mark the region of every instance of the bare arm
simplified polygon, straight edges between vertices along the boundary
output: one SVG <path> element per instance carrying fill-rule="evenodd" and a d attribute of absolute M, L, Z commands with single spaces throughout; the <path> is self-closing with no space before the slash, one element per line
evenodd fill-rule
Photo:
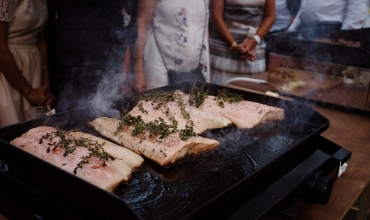
<path fill-rule="evenodd" d="M 147 33 L 151 23 L 154 10 L 157 0 L 139 0 L 138 13 L 137 22 L 137 26 L 138 36 L 135 44 L 134 61 L 135 62 L 134 66 L 134 70 L 136 74 L 136 84 L 135 86 L 136 90 L 140 92 L 146 90 L 146 81 L 144 72 L 143 67 L 144 49 L 147 37 Z"/>
<path fill-rule="evenodd" d="M 39 49 L 41 55 L 42 67 L 42 86 L 46 86 L 49 87 L 49 82 L 48 65 L 47 48 L 44 35 L 44 34 L 43 30 L 38 36 L 39 36 L 38 43 L 37 41 L 37 46 Z"/>
<path fill-rule="evenodd" d="M 217 32 L 222 39 L 223 41 L 227 43 L 227 45 L 231 46 L 235 41 L 230 32 L 227 26 L 224 21 L 223 15 L 224 5 L 224 0 L 211 0 L 211 6 L 212 22 Z"/>
<path fill-rule="evenodd" d="M 38 88 L 32 88 L 31 84 L 27 81 L 18 67 L 12 54 L 8 46 L 8 30 L 9 24 L 6 22 L 0 21 L 0 71 L 10 83 L 34 105 L 43 105 L 46 101 L 46 97 L 42 94 L 42 89 Z"/>
<path fill-rule="evenodd" d="M 38 34 L 38 39 L 37 46 L 40 52 L 41 57 L 42 79 L 42 84 L 41 86 L 45 95 L 46 95 L 48 99 L 46 104 L 50 104 L 55 97 L 54 96 L 50 94 L 50 84 L 48 66 L 48 58 L 47 47 L 45 38 L 44 31 L 43 31 Z"/>
<path fill-rule="evenodd" d="M 256 34 L 262 38 L 268 33 L 272 26 L 274 22 L 275 18 L 275 0 L 266 0 L 263 20 L 256 33 Z M 250 59 L 251 57 L 250 53 L 251 54 L 257 44 L 257 43 L 254 38 L 252 38 L 245 41 L 244 45 L 240 45 L 237 47 L 244 47 L 247 52 L 247 53 L 242 55 L 241 58 L 244 59 Z"/>
<path fill-rule="evenodd" d="M 264 38 L 271 28 L 273 26 L 275 18 L 275 0 L 266 0 L 265 8 L 264 13 L 264 17 L 262 22 L 256 33 L 258 35 L 262 38 Z"/>

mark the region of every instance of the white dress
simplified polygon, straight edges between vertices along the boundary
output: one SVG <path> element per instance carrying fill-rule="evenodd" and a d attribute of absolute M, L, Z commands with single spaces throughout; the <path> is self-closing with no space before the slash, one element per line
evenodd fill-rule
<path fill-rule="evenodd" d="M 46 24 L 48 14 L 47 9 L 46 0 L 0 0 L 0 21 L 9 22 L 8 43 L 10 50 L 13 55 L 18 67 L 26 78 L 34 88 L 41 86 L 41 72 L 42 68 L 40 52 L 36 46 L 38 39 L 38 33 L 43 30 Z M 29 108 L 31 106 L 27 99 L 17 90 L 11 85 L 0 71 L 0 114 L 1 126 L 7 125 L 20 122 L 24 120 L 24 110 Z"/>
<path fill-rule="evenodd" d="M 144 50 L 144 69 L 147 80 L 147 88 L 150 89 L 167 85 L 168 83 L 167 69 L 166 68 L 180 72 L 189 71 L 196 68 L 200 63 L 204 77 L 208 83 L 210 79 L 208 35 L 209 0 L 158 0 L 154 10 L 153 18 L 153 22 L 148 32 L 146 44 Z M 153 33 L 153 26 L 155 32 Z M 164 64 L 165 60 L 166 66 Z"/>

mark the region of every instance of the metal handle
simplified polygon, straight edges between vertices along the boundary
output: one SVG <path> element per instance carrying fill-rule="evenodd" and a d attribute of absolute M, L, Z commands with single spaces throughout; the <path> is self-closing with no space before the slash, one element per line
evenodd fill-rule
<path fill-rule="evenodd" d="M 228 84 L 232 82 L 239 81 L 248 82 L 260 84 L 267 84 L 267 81 L 265 80 L 251 78 L 245 77 L 237 77 L 230 79 L 225 82 L 224 84 Z"/>

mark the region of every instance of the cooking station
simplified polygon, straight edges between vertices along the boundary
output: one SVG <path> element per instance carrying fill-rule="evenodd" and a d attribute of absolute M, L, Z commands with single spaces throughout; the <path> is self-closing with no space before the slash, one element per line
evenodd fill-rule
<path fill-rule="evenodd" d="M 345 30 L 335 31 L 329 28 L 314 28 L 296 32 L 282 33 L 273 35 L 272 40 L 273 50 L 270 56 L 267 90 L 277 92 L 286 96 L 298 97 L 342 106 L 366 111 L 370 111 L 370 92 L 369 88 L 370 82 L 370 41 L 368 37 L 370 32 L 370 28 L 354 30 Z"/>
<path fill-rule="evenodd" d="M 45 118 L 17 124 L 0 129 L 0 157 L 5 163 L 1 165 L 0 178 L 2 182 L 0 212 L 15 218 L 44 219 L 88 219 L 98 217 L 102 219 L 202 219 L 209 217 L 228 219 L 261 219 L 274 215 L 293 217 L 287 209 L 298 200 L 302 199 L 311 204 L 319 203 L 324 204 L 329 200 L 338 175 L 338 171 L 341 165 L 350 159 L 351 152 L 320 135 L 329 128 L 329 120 L 309 106 L 299 102 L 270 97 L 245 91 L 228 88 L 229 91 L 242 94 L 244 99 L 278 107 L 285 108 L 285 119 L 281 122 L 264 125 L 248 131 L 241 131 L 235 128 L 229 128 L 207 132 L 204 136 L 218 140 L 222 143 L 216 151 L 192 159 L 186 162 L 167 169 L 160 168 L 148 161 L 134 174 L 132 180 L 118 186 L 113 195 L 80 179 L 13 146 L 9 142 L 29 129 L 44 124 Z M 78 109 L 53 115 L 48 123 L 65 130 L 79 128 L 86 132 L 96 134 L 86 126 L 86 122 L 98 116 L 83 109 Z M 192 83 L 188 82 L 184 85 L 171 85 L 158 89 L 169 90 L 181 88 L 185 93 L 190 91 Z M 215 94 L 217 90 L 225 88 L 221 86 L 206 84 L 210 94 Z M 118 108 L 130 101 L 124 97 L 122 102 L 116 104 Z"/>

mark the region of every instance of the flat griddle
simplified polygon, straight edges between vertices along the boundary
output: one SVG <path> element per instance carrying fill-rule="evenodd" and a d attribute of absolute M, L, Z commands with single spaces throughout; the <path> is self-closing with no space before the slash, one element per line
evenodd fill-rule
<path fill-rule="evenodd" d="M 61 197 L 66 206 L 82 216 L 97 216 L 108 219 L 195 219 L 210 211 L 215 207 L 252 183 L 299 150 L 306 146 L 328 128 L 330 122 L 323 116 L 304 103 L 289 101 L 207 83 L 204 88 L 209 89 L 209 95 L 216 95 L 218 90 L 225 89 L 242 95 L 243 99 L 285 109 L 285 119 L 279 122 L 265 124 L 250 130 L 240 130 L 234 127 L 205 132 L 202 136 L 216 139 L 221 142 L 220 146 L 217 150 L 183 160 L 180 164 L 167 168 L 162 168 L 148 160 L 133 175 L 130 181 L 120 184 L 113 193 L 107 192 L 77 177 L 10 144 L 8 142 L 33 128 L 44 124 L 45 118 L 26 122 L 0 128 L 0 159 L 4 161 L 13 169 L 26 175 L 36 183 L 40 191 L 47 190 L 50 197 Z M 97 133 L 86 125 L 87 122 L 101 116 L 82 108 L 59 113 L 52 116 L 48 123 L 52 126 L 56 126 L 64 130 L 79 128 L 83 131 L 96 135 Z M 179 89 L 186 93 L 190 92 L 193 82 L 188 82 L 181 84 L 170 85 L 156 89 L 166 91 Z M 115 108 L 132 107 L 132 96 L 123 96 L 114 106 Z M 203 82 L 197 82 L 198 87 L 204 86 Z"/>
<path fill-rule="evenodd" d="M 272 40 L 271 44 L 273 49 L 271 53 L 315 61 L 332 63 L 368 69 L 370 68 L 370 64 L 368 61 L 370 58 L 370 52 L 368 34 L 370 30 L 369 28 L 352 30 L 337 30 L 326 27 L 320 27 L 318 28 L 305 29 L 294 32 L 283 32 L 272 35 Z M 360 47 L 355 47 L 337 43 L 339 38 L 360 43 Z M 325 38 L 334 42 L 335 43 L 316 41 L 321 38 Z"/>

